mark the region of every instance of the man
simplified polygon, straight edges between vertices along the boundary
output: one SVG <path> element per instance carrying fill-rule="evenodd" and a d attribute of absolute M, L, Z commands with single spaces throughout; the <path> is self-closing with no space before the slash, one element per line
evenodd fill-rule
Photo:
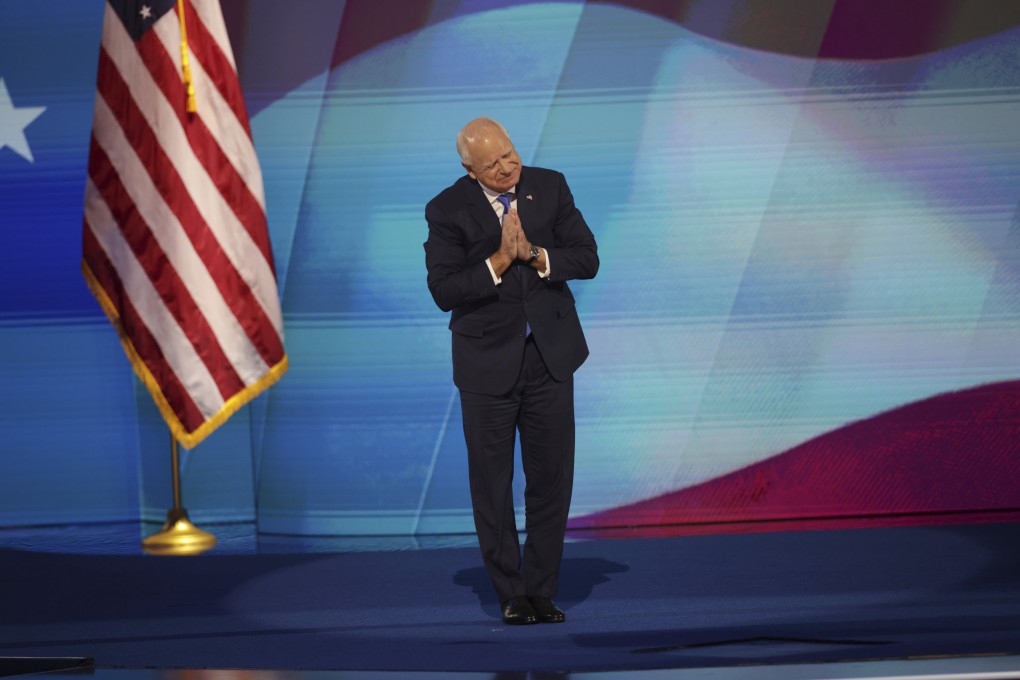
<path fill-rule="evenodd" d="M 451 313 L 453 378 L 460 391 L 474 519 L 484 563 L 501 603 L 503 620 L 509 624 L 564 621 L 565 616 L 552 600 L 557 586 L 572 487 L 574 450 L 573 374 L 589 354 L 567 280 L 594 278 L 599 266 L 595 239 L 575 205 L 562 173 L 523 165 L 503 126 L 483 117 L 469 122 L 457 136 L 457 147 L 466 174 L 428 203 L 425 211 L 429 232 L 425 247 L 428 286 L 439 308 Z M 526 538 L 522 562 L 513 506 L 512 485 L 515 432 L 519 432 L 525 476 Z"/>

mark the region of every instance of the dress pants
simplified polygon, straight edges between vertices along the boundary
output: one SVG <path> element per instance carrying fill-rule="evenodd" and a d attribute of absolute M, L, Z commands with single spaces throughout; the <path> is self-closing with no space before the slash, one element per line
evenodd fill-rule
<path fill-rule="evenodd" d="M 527 339 L 520 375 L 509 393 L 497 396 L 460 391 L 463 419 L 468 454 L 470 487 L 475 524 L 484 563 L 501 602 L 523 595 L 552 597 L 556 592 L 572 489 L 574 458 L 574 424 L 573 379 L 558 383 L 549 374 L 531 336 Z M 526 539 L 522 561 L 514 511 L 512 487 L 515 431 L 520 433 L 523 469 L 525 474 Z"/>

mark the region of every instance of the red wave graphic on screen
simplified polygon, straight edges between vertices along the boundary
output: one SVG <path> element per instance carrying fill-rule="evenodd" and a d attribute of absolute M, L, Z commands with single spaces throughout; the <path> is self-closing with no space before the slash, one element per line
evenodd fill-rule
<path fill-rule="evenodd" d="M 593 2 L 623 6 L 658 16 L 711 39 L 774 53 L 828 59 L 876 60 L 905 58 L 945 49 L 1013 27 L 1020 21 L 1020 3 L 998 3 L 992 8 L 987 5 L 961 3 L 956 0 L 803 0 L 779 2 L 752 2 L 741 0 L 588 0 Z"/>
<path fill-rule="evenodd" d="M 598 536 L 672 535 L 755 531 L 782 528 L 825 528 L 903 524 L 947 523 L 947 512 L 957 515 L 956 521 L 990 520 L 989 511 L 999 512 L 1002 519 L 1017 519 L 1020 503 L 1020 380 L 992 384 L 932 397 L 845 426 L 815 438 L 768 459 L 707 482 L 647 500 L 570 520 L 570 530 L 599 529 Z"/>
<path fill-rule="evenodd" d="M 594 4 L 613 5 L 657 16 L 710 39 L 757 50 L 810 58 L 879 60 L 909 57 L 945 49 L 1020 25 L 1020 3 L 961 3 L 955 0 L 803 0 L 780 2 L 751 2 L 747 0 L 588 0 Z M 341 9 L 330 63 L 310 56 L 305 44 L 308 24 L 330 20 L 334 10 L 325 11 L 323 3 L 293 3 L 288 9 L 287 31 L 279 31 L 277 14 L 263 12 L 257 0 L 222 0 L 221 5 L 248 101 L 249 116 L 254 117 L 262 108 L 327 67 L 333 68 L 379 46 L 452 18 L 505 7 L 537 3 L 541 0 L 492 0 L 482 3 L 407 2 L 403 0 L 348 0 Z M 272 64 L 272 68 L 250 69 L 249 59 L 261 64 Z"/>

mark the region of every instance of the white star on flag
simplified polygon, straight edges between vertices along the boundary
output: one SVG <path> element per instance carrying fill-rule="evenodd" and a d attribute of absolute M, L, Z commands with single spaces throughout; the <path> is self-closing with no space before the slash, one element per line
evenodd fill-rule
<path fill-rule="evenodd" d="M 151 18 L 152 14 L 150 6 L 146 5 L 142 5 L 139 13 L 142 18 L 147 20 Z"/>
<path fill-rule="evenodd" d="M 34 162 L 34 158 L 23 130 L 45 111 L 45 107 L 27 107 L 15 108 L 10 97 L 4 80 L 0 77 L 0 151 L 7 145 L 15 152 L 30 162 Z"/>

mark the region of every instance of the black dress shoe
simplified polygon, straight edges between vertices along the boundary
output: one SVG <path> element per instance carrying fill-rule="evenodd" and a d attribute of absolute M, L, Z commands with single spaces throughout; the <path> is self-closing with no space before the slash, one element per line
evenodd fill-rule
<path fill-rule="evenodd" d="M 529 598 L 522 596 L 516 596 L 502 603 L 502 616 L 504 623 L 512 625 L 522 625 L 533 624 L 537 622 L 536 613 L 529 602 Z"/>
<path fill-rule="evenodd" d="M 565 621 L 565 613 L 555 605 L 555 604 L 549 597 L 543 596 L 528 596 L 528 600 L 535 613 L 538 622 L 545 623 L 557 623 Z"/>

